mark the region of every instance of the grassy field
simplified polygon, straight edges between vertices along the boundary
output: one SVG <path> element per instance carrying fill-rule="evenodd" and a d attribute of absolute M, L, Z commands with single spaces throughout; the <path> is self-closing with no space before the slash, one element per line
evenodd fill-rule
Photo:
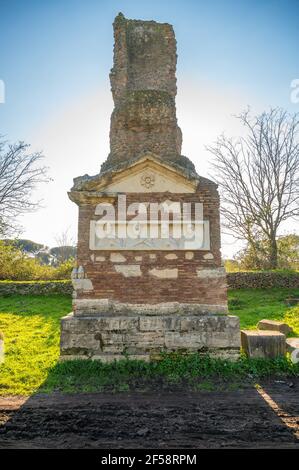
<path fill-rule="evenodd" d="M 56 364 L 59 356 L 59 338 L 60 318 L 71 311 L 71 297 L 56 295 L 47 296 L 13 296 L 0 299 L 0 329 L 5 335 L 5 362 L 0 368 L 0 394 L 28 394 L 37 389 L 47 378 L 48 370 Z"/>
<path fill-rule="evenodd" d="M 285 298 L 292 296 L 299 297 L 299 289 L 293 289 L 273 288 L 271 289 L 248 289 L 230 290 L 228 294 L 229 298 L 229 310 L 231 314 L 238 315 L 240 319 L 240 324 L 242 329 L 252 329 L 256 328 L 258 321 L 262 319 L 268 319 L 284 321 L 290 325 L 294 330 L 295 334 L 291 336 L 299 336 L 299 308 L 288 308 L 285 303 Z"/>
<path fill-rule="evenodd" d="M 196 377 L 230 377 L 265 376 L 284 373 L 299 375 L 299 365 L 294 366 L 286 359 L 279 359 L 275 361 L 254 361 L 243 358 L 236 363 L 200 357 L 196 354 L 186 357 L 173 355 L 165 357 L 162 361 L 148 364 L 141 361 L 123 361 L 109 365 L 102 364 L 98 361 L 74 361 L 67 363 L 57 363 L 59 355 L 59 342 L 60 318 L 71 311 L 71 300 L 69 296 L 55 295 L 47 296 L 13 296 L 0 299 L 0 329 L 5 335 L 5 363 L 0 366 L 0 395 L 15 394 L 29 395 L 35 391 L 50 392 L 54 390 L 73 391 L 92 391 L 109 389 L 113 391 L 124 391 L 129 389 L 134 382 L 150 379 L 159 385 L 161 381 L 176 382 L 182 379 L 195 382 Z M 299 307 L 288 309 L 283 300 L 291 295 L 299 296 L 299 291 L 292 289 L 249 289 L 229 291 L 229 300 L 230 312 L 239 316 L 242 328 L 254 328 L 259 320 L 263 318 L 285 320 L 294 328 L 295 334 L 299 336 Z M 199 386 L 209 388 L 209 382 L 204 382 Z"/>

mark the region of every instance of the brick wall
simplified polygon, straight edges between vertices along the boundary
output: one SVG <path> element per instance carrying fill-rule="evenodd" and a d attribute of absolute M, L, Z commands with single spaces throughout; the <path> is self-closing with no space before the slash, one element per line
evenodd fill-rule
<path fill-rule="evenodd" d="M 188 252 L 177 250 L 163 251 L 157 250 L 151 251 L 133 250 L 109 251 L 89 250 L 89 241 L 90 219 L 96 220 L 95 211 L 95 205 L 85 205 L 79 208 L 78 265 L 83 267 L 85 271 L 85 277 L 91 280 L 93 287 L 92 291 L 77 291 L 77 298 L 103 299 L 107 298 L 124 303 L 152 303 L 171 302 L 194 303 L 213 305 L 226 303 L 226 289 L 225 274 L 219 270 L 221 265 L 220 246 L 219 199 L 215 184 L 202 185 L 195 194 L 167 194 L 161 193 L 127 194 L 127 204 L 134 202 L 163 202 L 166 198 L 171 201 L 190 202 L 203 202 L 204 219 L 210 221 L 210 233 L 211 247 L 210 251 L 192 251 Z M 140 274 L 133 277 L 125 277 L 122 273 L 117 271 L 133 265 L 137 267 Z M 158 278 L 161 270 L 169 270 L 176 275 L 171 278 Z M 119 253 L 124 258 L 124 262 L 113 261 L 113 254 Z M 198 276 L 197 272 L 199 268 L 206 269 L 207 275 Z"/>

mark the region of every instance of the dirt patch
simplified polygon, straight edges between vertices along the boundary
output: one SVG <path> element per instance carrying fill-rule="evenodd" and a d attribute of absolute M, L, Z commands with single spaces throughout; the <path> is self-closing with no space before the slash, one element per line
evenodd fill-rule
<path fill-rule="evenodd" d="M 96 448 L 100 449 L 115 448 L 216 448 L 220 447 L 239 448 L 263 448 L 292 447 L 299 448 L 299 379 L 290 381 L 274 381 L 261 384 L 259 391 L 252 387 L 236 391 L 210 391 L 187 392 L 182 390 L 140 393 L 118 393 L 113 395 L 104 393 L 35 395 L 27 399 L 20 397 L 0 397 L 0 448 Z"/>

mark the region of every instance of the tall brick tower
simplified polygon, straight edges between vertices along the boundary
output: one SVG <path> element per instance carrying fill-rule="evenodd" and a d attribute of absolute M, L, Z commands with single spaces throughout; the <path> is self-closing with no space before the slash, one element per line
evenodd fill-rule
<path fill-rule="evenodd" d="M 114 24 L 114 65 L 110 73 L 111 86 L 115 107 L 111 117 L 110 145 L 111 151 L 102 169 L 108 169 L 137 158 L 144 152 L 152 152 L 164 160 L 175 161 L 182 166 L 186 163 L 181 155 L 182 134 L 177 124 L 175 104 L 176 88 L 176 42 L 172 26 L 168 24 L 161 24 L 151 21 L 126 20 L 121 13 L 116 18 Z M 193 165 L 189 162 L 193 170 Z"/>
<path fill-rule="evenodd" d="M 97 358 L 108 361 L 127 355 L 148 360 L 163 351 L 180 350 L 206 352 L 219 356 L 235 357 L 239 354 L 240 338 L 238 317 L 228 315 L 225 271 L 221 265 L 220 244 L 219 200 L 216 184 L 198 175 L 192 162 L 181 154 L 182 135 L 177 123 L 175 103 L 176 89 L 176 42 L 172 26 L 151 21 L 128 20 L 120 13 L 114 20 L 114 62 L 110 77 L 114 104 L 110 132 L 110 152 L 98 175 L 75 178 L 69 196 L 79 207 L 78 244 L 77 266 L 73 272 L 72 278 L 74 287 L 73 312 L 62 319 L 61 342 L 61 357 L 65 359 L 78 358 Z M 185 232 L 185 214 L 176 208 L 191 207 L 188 223 L 199 236 L 188 238 Z M 165 236 L 165 220 L 160 217 L 165 206 L 174 208 L 168 220 L 168 230 Z M 148 222 L 153 209 L 158 208 L 156 221 Z M 201 218 L 197 221 L 195 207 L 200 208 Z M 115 217 L 107 222 L 107 213 Z"/>

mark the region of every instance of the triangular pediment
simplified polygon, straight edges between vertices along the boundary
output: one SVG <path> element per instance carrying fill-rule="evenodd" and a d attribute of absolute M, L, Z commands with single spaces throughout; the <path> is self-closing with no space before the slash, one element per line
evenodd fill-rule
<path fill-rule="evenodd" d="M 110 193 L 116 193 L 120 192 L 129 193 L 167 192 L 174 193 L 194 193 L 198 184 L 198 179 L 193 177 L 189 178 L 182 172 L 163 162 L 154 156 L 149 154 L 123 169 L 111 172 L 107 175 L 99 175 L 88 180 L 84 184 L 84 189 L 88 190 L 105 192 Z"/>

